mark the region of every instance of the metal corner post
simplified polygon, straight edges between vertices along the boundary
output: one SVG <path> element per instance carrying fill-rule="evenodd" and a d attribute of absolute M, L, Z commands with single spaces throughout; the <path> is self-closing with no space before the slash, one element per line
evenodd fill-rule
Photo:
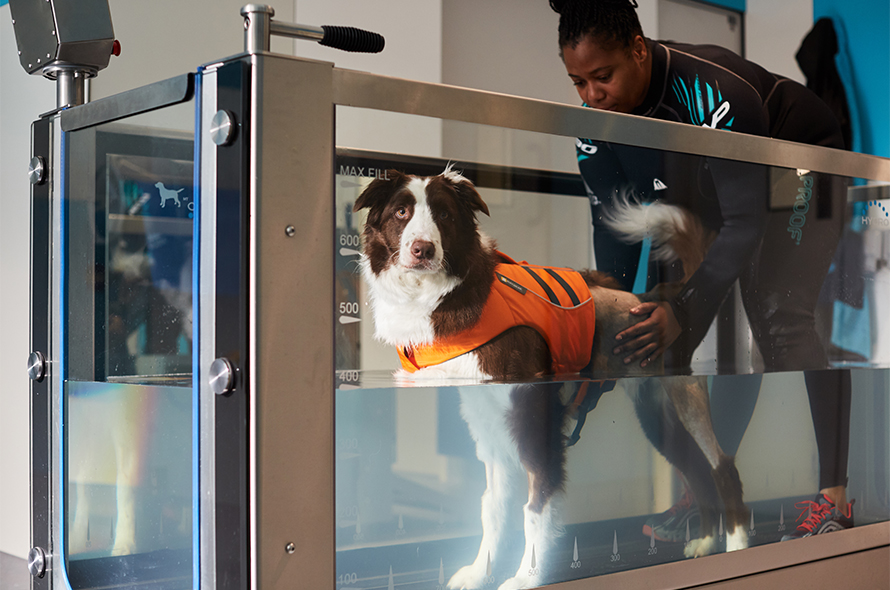
<path fill-rule="evenodd" d="M 254 450 L 254 577 L 256 589 L 331 588 L 335 586 L 334 495 L 334 311 L 333 307 L 334 229 L 333 166 L 334 143 L 333 64 L 262 55 L 252 56 L 252 73 L 250 278 L 251 385 Z"/>
<path fill-rule="evenodd" d="M 52 211 L 50 168 L 53 164 L 51 145 L 54 119 L 44 118 L 32 123 L 31 207 L 30 354 L 28 370 L 31 380 L 30 425 L 31 495 L 31 551 L 29 557 L 29 569 L 32 575 L 32 590 L 51 589 L 52 551 L 52 467 L 51 452 L 52 446 L 51 389 L 51 311 L 50 304 L 52 293 L 51 261 Z"/>
<path fill-rule="evenodd" d="M 198 303 L 195 307 L 198 311 L 197 331 L 199 346 L 198 361 L 195 367 L 198 392 L 199 416 L 199 483 L 200 497 L 198 508 L 200 526 L 199 573 L 201 590 L 215 590 L 217 586 L 215 463 L 216 444 L 215 433 L 215 399 L 206 376 L 208 368 L 216 357 L 216 304 L 215 295 L 216 261 L 217 146 L 210 140 L 210 123 L 217 110 L 217 70 L 201 71 L 198 98 L 200 109 L 197 143 L 200 149 L 198 162 L 200 194 L 196 215 L 198 219 L 197 237 L 199 242 L 197 262 L 194 266 L 198 279 Z"/>
<path fill-rule="evenodd" d="M 247 310 L 247 287 L 250 264 L 248 246 L 250 132 L 250 67 L 247 60 L 241 59 L 220 66 L 215 75 L 216 97 L 204 95 L 204 100 L 215 101 L 216 105 L 202 104 L 205 114 L 221 112 L 234 122 L 232 136 L 209 134 L 220 141 L 212 158 L 216 170 L 209 169 L 211 162 L 204 158 L 201 176 L 214 175 L 213 184 L 202 189 L 203 201 L 209 205 L 201 209 L 201 283 L 207 288 L 206 280 L 212 285 L 212 311 L 206 304 L 201 306 L 201 347 L 210 346 L 214 359 L 228 359 L 241 375 L 251 375 Z M 253 502 L 248 475 L 254 464 L 248 448 L 254 430 L 250 418 L 250 384 L 242 377 L 223 395 L 215 395 L 208 383 L 210 365 L 205 357 L 200 368 L 205 398 L 213 398 L 212 427 L 215 433 L 226 433 L 214 438 L 213 480 L 204 483 L 213 487 L 212 517 L 205 508 L 202 520 L 214 519 L 213 530 L 226 532 L 211 539 L 204 537 L 202 544 L 214 544 L 216 590 L 246 590 L 251 587 L 252 547 L 250 525 Z M 208 231 L 204 219 L 215 221 L 215 227 Z M 208 261 L 205 254 L 213 254 L 213 261 Z M 207 121 L 202 121 L 202 127 L 207 128 Z"/>
<path fill-rule="evenodd" d="M 241 9 L 241 14 L 244 18 L 244 51 L 251 54 L 270 51 L 270 42 L 272 18 L 276 12 L 271 6 L 258 4 L 248 4 Z"/>

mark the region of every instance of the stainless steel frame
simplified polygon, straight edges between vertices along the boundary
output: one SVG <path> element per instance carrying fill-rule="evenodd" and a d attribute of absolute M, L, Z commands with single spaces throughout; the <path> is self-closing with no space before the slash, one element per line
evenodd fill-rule
<path fill-rule="evenodd" d="M 216 588 L 216 562 L 215 543 L 216 525 L 214 485 L 215 477 L 215 416 L 214 395 L 210 390 L 209 381 L 202 378 L 215 358 L 215 327 L 216 307 L 213 295 L 215 284 L 216 243 L 214 239 L 216 224 L 216 203 L 214 198 L 200 198 L 197 206 L 199 250 L 195 270 L 200 273 L 198 280 L 198 293 L 194 299 L 198 303 L 194 333 L 198 335 L 198 362 L 196 367 L 199 402 L 199 483 L 200 497 L 198 502 L 199 520 L 199 561 L 201 590 L 212 590 Z M 204 70 L 200 75 L 200 122 L 195 126 L 198 130 L 200 195 L 215 195 L 217 190 L 216 170 L 217 166 L 216 145 L 210 141 L 210 123 L 216 111 L 216 70 Z"/>
<path fill-rule="evenodd" d="M 53 459 L 52 396 L 53 372 L 49 361 L 52 343 L 51 301 L 53 297 L 53 288 L 51 268 L 52 200 L 52 173 L 56 161 L 51 153 L 54 122 L 52 116 L 36 121 L 32 126 L 32 156 L 44 160 L 44 180 L 32 183 L 31 223 L 31 266 L 32 270 L 30 290 L 31 298 L 31 354 L 43 356 L 43 377 L 32 374 L 30 413 L 30 457 L 32 466 L 31 481 L 31 553 L 29 557 L 29 569 L 33 577 L 32 588 L 39 590 L 50 587 L 53 545 L 51 519 L 52 513 Z"/>
<path fill-rule="evenodd" d="M 62 131 L 68 132 L 146 112 L 190 99 L 194 92 L 194 74 L 186 74 L 95 101 L 82 108 L 75 108 L 62 111 L 61 116 Z"/>
<path fill-rule="evenodd" d="M 331 64 L 257 55 L 252 57 L 251 163 L 250 312 L 251 358 L 252 458 L 251 486 L 255 503 L 253 529 L 256 533 L 253 588 L 292 588 L 295 580 L 308 589 L 328 587 L 334 582 L 334 400 L 333 281 L 329 279 L 334 262 L 333 151 L 334 119 Z"/>
<path fill-rule="evenodd" d="M 840 175 L 890 181 L 890 160 L 838 150 L 813 146 L 653 119 L 451 86 L 393 78 L 344 69 L 334 69 L 334 102 L 339 105 L 388 111 L 573 137 L 583 137 L 642 147 L 737 160 L 785 168 L 802 168 Z"/>
<path fill-rule="evenodd" d="M 61 197 L 62 181 L 62 135 L 60 117 L 56 115 L 53 119 L 52 140 L 52 161 L 56 163 L 51 168 L 52 183 L 51 194 L 51 279 L 52 291 L 50 317 L 50 345 L 51 353 L 49 365 L 51 416 L 52 432 L 50 439 L 52 475 L 50 487 L 51 524 L 52 566 L 50 588 L 65 588 L 64 573 L 62 569 L 62 558 L 57 553 L 63 546 L 61 527 L 64 509 L 59 491 L 63 483 L 61 479 L 61 442 L 58 435 L 61 431 L 61 398 L 62 386 L 60 370 L 61 348 L 61 325 L 58 313 L 61 308 L 62 262 L 62 201 Z"/>
<path fill-rule="evenodd" d="M 333 285 L 324 279 L 333 267 L 333 144 L 332 65 L 256 54 L 211 65 L 201 72 L 201 160 L 199 333 L 201 342 L 199 368 L 201 439 L 201 588 L 290 588 L 296 578 L 309 587 L 325 587 L 334 579 L 333 458 L 334 388 Z M 211 143 L 211 121 L 223 104 L 222 72 L 247 64 L 250 77 L 243 82 L 250 99 L 245 111 L 230 113 L 241 141 L 249 142 L 246 192 L 240 197 L 247 220 L 246 241 L 240 248 L 246 267 L 245 359 L 230 359 L 238 377 L 233 392 L 220 396 L 211 393 L 207 378 L 211 361 L 226 354 L 218 329 L 219 314 L 213 294 L 217 273 L 234 271 L 219 248 L 220 240 L 233 240 L 233 235 L 220 236 L 219 201 L 224 190 L 221 165 L 232 165 L 231 152 L 239 144 Z M 218 485 L 246 486 L 248 493 L 246 580 L 223 580 L 224 562 L 235 557 L 215 542 L 221 534 L 217 498 Z M 223 467 L 230 473 L 236 458 L 220 455 L 219 441 L 234 433 L 218 431 L 220 411 L 229 413 L 238 396 L 247 396 L 246 438 L 239 442 L 247 452 L 246 470 L 240 473 L 241 481 L 223 482 L 218 475 Z"/>

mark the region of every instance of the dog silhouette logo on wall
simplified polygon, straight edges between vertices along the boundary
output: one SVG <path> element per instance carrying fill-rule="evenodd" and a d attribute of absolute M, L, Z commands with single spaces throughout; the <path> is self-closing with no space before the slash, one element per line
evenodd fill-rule
<path fill-rule="evenodd" d="M 172 200 L 180 208 L 182 205 L 179 195 L 184 189 L 182 188 L 175 190 L 169 189 L 161 182 L 157 182 L 154 186 L 158 189 L 161 199 L 160 204 L 161 208 L 165 208 L 167 201 Z"/>

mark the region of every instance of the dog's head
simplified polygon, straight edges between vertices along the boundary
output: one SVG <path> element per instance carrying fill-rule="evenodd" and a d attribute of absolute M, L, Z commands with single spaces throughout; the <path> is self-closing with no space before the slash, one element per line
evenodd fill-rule
<path fill-rule="evenodd" d="M 164 184 L 162 182 L 158 182 L 156 183 L 155 184 L 156 188 L 162 189 L 160 188 L 165 188 Z"/>
<path fill-rule="evenodd" d="M 390 268 L 411 272 L 457 274 L 461 265 L 457 261 L 462 250 L 479 247 L 479 238 L 476 225 L 476 212 L 480 211 L 488 215 L 488 209 L 472 183 L 449 166 L 442 174 L 432 177 L 415 177 L 390 169 L 384 177 L 374 180 L 361 194 L 355 203 L 354 210 L 369 209 L 364 231 L 363 252 L 372 272 L 377 275 Z"/>

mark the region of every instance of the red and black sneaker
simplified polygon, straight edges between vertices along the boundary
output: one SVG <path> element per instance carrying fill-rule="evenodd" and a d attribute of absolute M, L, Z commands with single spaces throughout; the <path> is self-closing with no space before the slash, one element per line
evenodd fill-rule
<path fill-rule="evenodd" d="M 836 506 L 832 500 L 823 494 L 818 494 L 815 501 L 805 501 L 796 503 L 795 507 L 802 511 L 797 521 L 804 519 L 793 532 L 782 537 L 782 541 L 807 537 L 845 529 L 853 528 L 854 524 L 852 508 L 853 502 L 848 503 L 846 514 Z"/>
<path fill-rule="evenodd" d="M 643 526 L 643 534 L 648 537 L 653 537 L 659 541 L 676 542 L 683 542 L 688 540 L 687 535 L 691 538 L 698 538 L 700 529 L 700 513 L 692 493 L 689 488 L 685 487 L 684 494 L 677 503 L 666 511 L 649 517 Z"/>

